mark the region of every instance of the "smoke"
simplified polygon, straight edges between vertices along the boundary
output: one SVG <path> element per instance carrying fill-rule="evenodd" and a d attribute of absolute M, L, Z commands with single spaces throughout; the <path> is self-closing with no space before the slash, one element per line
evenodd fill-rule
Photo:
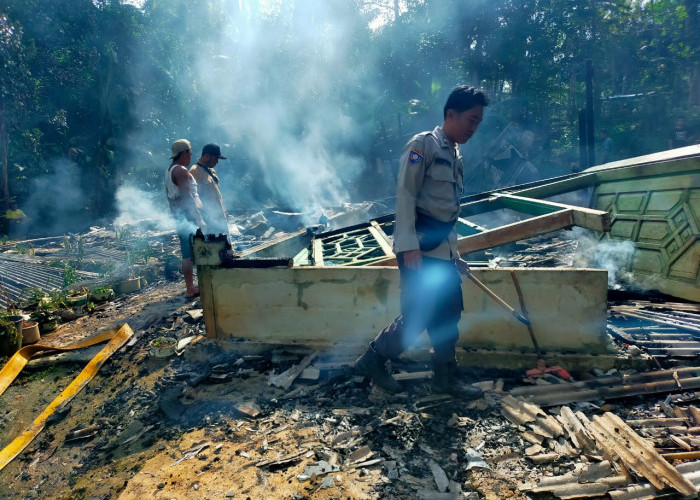
<path fill-rule="evenodd" d="M 91 180 L 81 176 L 78 166 L 67 159 L 54 159 L 48 163 L 49 173 L 31 180 L 30 195 L 21 208 L 29 218 L 30 232 L 50 235 L 61 234 L 67 231 L 84 229 L 87 220 L 86 203 L 86 192 Z"/>
<path fill-rule="evenodd" d="M 154 145 L 151 158 L 144 158 L 144 151 L 133 151 L 133 161 L 147 165 L 147 176 L 160 179 L 169 159 L 169 143 L 178 138 L 188 138 L 193 146 L 193 163 L 198 157 L 204 143 L 218 143 L 227 159 L 216 165 L 226 209 L 255 209 L 272 206 L 291 208 L 309 214 L 308 224 L 315 223 L 322 209 L 363 198 L 361 177 L 367 165 L 373 130 L 371 104 L 383 90 L 381 82 L 360 81 L 358 75 L 375 74 L 376 57 L 352 45 L 359 29 L 370 33 L 366 18 L 358 14 L 354 2 L 238 2 L 209 5 L 209 9 L 218 9 L 216 25 L 206 26 L 191 22 L 184 38 L 192 60 L 171 69 L 172 103 L 156 103 L 152 92 L 144 91 L 136 97 L 136 108 L 145 110 L 171 107 L 173 113 L 183 115 L 177 130 L 170 130 L 163 120 L 153 116 L 142 116 L 140 129 L 130 138 L 129 143 Z M 132 182 L 129 187 L 120 189 L 118 204 L 125 218 L 137 215 L 132 205 L 145 202 L 144 185 Z M 134 61 L 133 70 L 145 89 L 148 85 L 148 61 Z M 153 9 L 154 15 L 166 15 L 177 10 L 191 11 L 184 0 L 177 0 L 166 9 Z M 156 193 L 162 197 L 162 186 L 154 186 Z M 202 12 L 202 20 L 212 13 Z"/>
<path fill-rule="evenodd" d="M 174 220 L 170 216 L 165 196 L 159 191 L 146 191 L 130 184 L 119 186 L 115 196 L 117 204 L 121 209 L 119 215 L 114 222 L 117 226 L 126 225 L 147 219 L 154 225 L 162 229 L 175 228 Z"/>
<path fill-rule="evenodd" d="M 632 241 L 599 240 L 589 231 L 576 227 L 571 232 L 571 237 L 579 242 L 573 264 L 577 267 L 584 267 L 604 269 L 608 270 L 608 288 L 617 290 L 630 288 L 634 282 L 634 278 L 630 270 L 633 262 L 636 247 Z"/>
<path fill-rule="evenodd" d="M 221 52 L 199 60 L 201 97 L 212 104 L 228 100 L 234 109 L 219 106 L 215 116 L 229 137 L 241 145 L 241 151 L 278 204 L 303 210 L 316 211 L 325 206 L 337 206 L 351 199 L 351 188 L 364 168 L 362 148 L 364 131 L 357 119 L 359 112 L 349 107 L 364 93 L 356 77 L 360 65 L 372 61 L 368 54 L 363 61 L 354 54 L 351 44 L 353 4 L 343 6 L 337 2 L 296 2 L 292 7 L 281 7 L 274 19 L 267 19 L 245 11 L 229 18 L 222 35 Z"/>

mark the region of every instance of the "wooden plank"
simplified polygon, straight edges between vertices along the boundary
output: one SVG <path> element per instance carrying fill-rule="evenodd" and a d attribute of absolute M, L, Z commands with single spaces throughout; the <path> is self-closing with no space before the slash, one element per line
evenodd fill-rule
<path fill-rule="evenodd" d="M 677 460 L 695 460 L 700 459 L 700 451 L 694 451 L 690 452 L 677 452 L 667 453 L 661 454 L 662 458 L 670 462 Z"/>
<path fill-rule="evenodd" d="M 303 248 L 293 257 L 292 262 L 292 267 L 297 267 L 311 264 L 310 263 L 310 257 L 308 248 Z"/>
<path fill-rule="evenodd" d="M 564 206 L 552 206 L 549 202 L 532 198 L 522 197 L 497 193 L 493 196 L 502 199 L 503 208 L 535 216 L 546 214 L 561 210 L 565 208 L 571 208 Z"/>
<path fill-rule="evenodd" d="M 317 237 L 313 240 L 312 255 L 312 261 L 315 266 L 324 266 L 323 249 L 323 240 Z"/>
<path fill-rule="evenodd" d="M 203 314 L 205 325 L 206 337 L 213 338 L 217 337 L 216 324 L 216 310 L 214 306 L 214 295 L 212 285 L 212 279 L 213 271 L 210 266 L 197 266 L 197 273 L 198 285 L 200 289 L 200 301 L 202 304 Z"/>
<path fill-rule="evenodd" d="M 700 424 L 700 410 L 698 410 L 698 408 L 694 406 L 690 406 L 689 408 L 689 412 L 696 426 Z"/>
<path fill-rule="evenodd" d="M 667 428 L 677 426 L 682 426 L 687 423 L 686 419 L 680 418 L 651 418 L 647 419 L 627 420 L 628 425 L 636 427 L 649 428 Z"/>
<path fill-rule="evenodd" d="M 458 248 L 461 254 L 491 248 L 537 236 L 561 229 L 569 228 L 574 225 L 572 210 L 566 209 L 502 226 L 471 236 L 463 237 L 458 240 Z"/>
<path fill-rule="evenodd" d="M 298 364 L 281 373 L 277 374 L 273 372 L 269 376 L 269 384 L 286 389 L 290 387 L 294 381 L 311 363 L 318 355 L 318 351 L 315 351 L 307 356 Z"/>
<path fill-rule="evenodd" d="M 393 378 L 398 381 L 413 380 L 430 378 L 434 375 L 432 371 L 428 370 L 429 371 L 407 372 L 397 373 L 393 374 Z"/>
<path fill-rule="evenodd" d="M 478 225 L 472 222 L 460 217 L 457 221 L 457 231 L 459 235 L 463 236 L 467 236 L 480 233 L 486 230 L 485 228 Z"/>
<path fill-rule="evenodd" d="M 390 256 L 394 256 L 393 250 L 390 242 L 387 236 L 376 221 L 371 221 L 371 224 L 368 228 L 370 232 L 374 237 L 378 243 L 385 255 Z"/>
<path fill-rule="evenodd" d="M 656 487 L 655 481 L 671 486 L 684 495 L 688 496 L 695 493 L 694 485 L 659 455 L 651 444 L 633 431 L 620 417 L 610 412 L 606 412 L 603 417 L 594 416 L 594 422 L 598 423 L 620 446 L 616 450 L 618 454 L 623 460 L 626 453 L 620 450 L 624 448 L 633 454 L 634 459 L 629 464 L 642 473 Z"/>
<path fill-rule="evenodd" d="M 574 214 L 573 220 L 577 226 L 602 232 L 609 232 L 611 225 L 610 215 L 608 212 L 558 203 L 549 201 L 530 198 L 508 194 L 496 194 L 495 196 L 502 198 L 504 207 L 533 215 L 540 215 L 566 209 L 573 210 Z"/>
<path fill-rule="evenodd" d="M 681 448 L 687 451 L 692 451 L 693 447 L 687 442 L 681 438 L 677 436 L 673 435 L 669 435 L 668 438 Z"/>
<path fill-rule="evenodd" d="M 565 193 L 582 189 L 595 185 L 597 178 L 597 173 L 582 173 L 581 175 L 549 183 L 515 191 L 510 191 L 515 194 L 539 199 L 559 195 Z"/>
<path fill-rule="evenodd" d="M 691 156 L 683 158 L 670 158 L 659 160 L 645 161 L 646 157 L 639 157 L 630 159 L 625 161 L 633 160 L 634 164 L 610 168 L 594 168 L 587 171 L 596 174 L 596 184 L 608 182 L 612 182 L 629 179 L 635 179 L 658 176 L 665 177 L 676 174 L 694 173 L 697 170 L 700 159 L 695 152 L 695 156 Z"/>
<path fill-rule="evenodd" d="M 486 197 L 486 198 L 462 204 L 460 212 L 460 217 L 465 218 L 476 215 L 478 215 L 494 211 L 504 208 L 502 199 L 499 198 L 493 195 Z"/>

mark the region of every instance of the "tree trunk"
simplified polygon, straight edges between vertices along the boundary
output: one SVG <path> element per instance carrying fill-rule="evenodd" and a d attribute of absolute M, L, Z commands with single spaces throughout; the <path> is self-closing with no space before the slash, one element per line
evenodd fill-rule
<path fill-rule="evenodd" d="M 9 183 L 8 174 L 8 159 L 7 154 L 8 142 L 8 138 L 6 130 L 6 122 L 5 117 L 6 113 L 5 104 L 3 103 L 0 112 L 0 146 L 2 158 L 2 171 L 3 193 L 4 210 L 9 209 L 10 203 Z"/>
<path fill-rule="evenodd" d="M 689 102 L 690 106 L 695 106 L 700 105 L 700 67 L 696 64 L 693 68 L 690 76 L 689 89 Z"/>
<path fill-rule="evenodd" d="M 700 42 L 700 36 L 698 32 L 700 29 L 700 0 L 684 0 L 685 7 L 687 15 L 686 24 L 686 35 L 689 47 L 695 47 L 694 55 L 688 61 L 689 76 L 688 103 L 691 106 L 695 106 L 700 105 L 700 54 L 697 47 Z"/>

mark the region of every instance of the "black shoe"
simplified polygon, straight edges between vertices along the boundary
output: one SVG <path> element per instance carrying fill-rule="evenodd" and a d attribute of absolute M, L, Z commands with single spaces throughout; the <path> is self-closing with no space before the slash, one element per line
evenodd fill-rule
<path fill-rule="evenodd" d="M 392 394 L 400 392 L 402 389 L 398 382 L 387 372 L 386 367 L 387 358 L 385 358 L 376 353 L 370 345 L 366 352 L 356 361 L 353 367 L 356 373 L 370 378 L 373 384 Z"/>
<path fill-rule="evenodd" d="M 484 392 L 477 387 L 463 383 L 457 378 L 457 366 L 455 361 L 447 363 L 433 364 L 433 370 L 432 393 L 449 394 L 458 398 L 470 400 L 479 398 Z"/>

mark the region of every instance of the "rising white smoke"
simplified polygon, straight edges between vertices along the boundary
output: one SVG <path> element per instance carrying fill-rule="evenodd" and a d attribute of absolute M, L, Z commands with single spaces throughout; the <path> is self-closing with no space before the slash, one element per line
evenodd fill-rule
<path fill-rule="evenodd" d="M 635 244 L 630 240 L 620 241 L 607 239 L 601 240 L 589 231 L 579 228 L 574 228 L 571 233 L 573 239 L 579 241 L 573 263 L 575 267 L 585 267 L 603 269 L 608 270 L 608 289 L 628 289 L 634 282 L 634 278 L 630 270 L 633 262 L 635 251 Z"/>
<path fill-rule="evenodd" d="M 187 137 L 193 145 L 193 163 L 198 158 L 203 144 L 217 142 L 228 159 L 220 161 L 217 167 L 223 198 L 228 207 L 258 207 L 271 204 L 310 213 L 309 224 L 315 223 L 323 208 L 340 206 L 351 200 L 354 190 L 361 186 L 360 176 L 365 167 L 372 134 L 371 113 L 357 110 L 371 109 L 371 103 L 383 89 L 380 82 L 359 81 L 358 75 L 378 74 L 365 68 L 376 66 L 376 55 L 365 53 L 359 54 L 353 42 L 357 30 L 367 29 L 367 21 L 356 15 L 354 2 L 225 2 L 209 8 L 217 8 L 220 24 L 214 28 L 200 26 L 194 21 L 188 30 L 189 51 L 197 57 L 186 63 L 195 69 L 190 75 L 182 66 L 173 70 L 182 74 L 172 81 L 174 99 L 180 103 L 191 103 L 202 112 L 188 118 L 187 108 L 176 110 L 185 117 L 178 131 L 164 130 L 161 120 L 143 116 L 142 127 L 129 142 L 133 144 L 160 144 L 160 150 L 153 148 L 153 159 L 162 158 L 157 177 L 168 165 L 170 141 Z M 143 203 L 143 185 L 133 181 L 130 187 L 120 191 L 120 206 L 124 212 L 135 212 L 130 206 L 135 198 Z M 151 109 L 158 103 L 148 102 L 138 108 Z M 134 72 L 146 70 L 135 60 Z M 173 0 L 174 4 L 185 4 L 184 0 Z M 149 92 L 143 92 L 143 99 L 149 99 Z"/>
<path fill-rule="evenodd" d="M 43 234 L 53 235 L 73 231 L 83 230 L 88 214 L 85 209 L 86 201 L 86 186 L 92 181 L 82 176 L 78 166 L 66 158 L 56 158 L 48 162 L 48 173 L 31 180 L 30 195 L 22 207 L 23 211 L 28 215 L 31 227 Z"/>
<path fill-rule="evenodd" d="M 175 224 L 169 213 L 167 202 L 165 202 L 165 195 L 160 191 L 146 191 L 130 184 L 119 186 L 116 195 L 116 202 L 120 209 L 120 213 L 114 222 L 116 226 L 121 226 L 139 222 L 147 219 L 151 225 L 163 229 L 175 229 Z"/>

